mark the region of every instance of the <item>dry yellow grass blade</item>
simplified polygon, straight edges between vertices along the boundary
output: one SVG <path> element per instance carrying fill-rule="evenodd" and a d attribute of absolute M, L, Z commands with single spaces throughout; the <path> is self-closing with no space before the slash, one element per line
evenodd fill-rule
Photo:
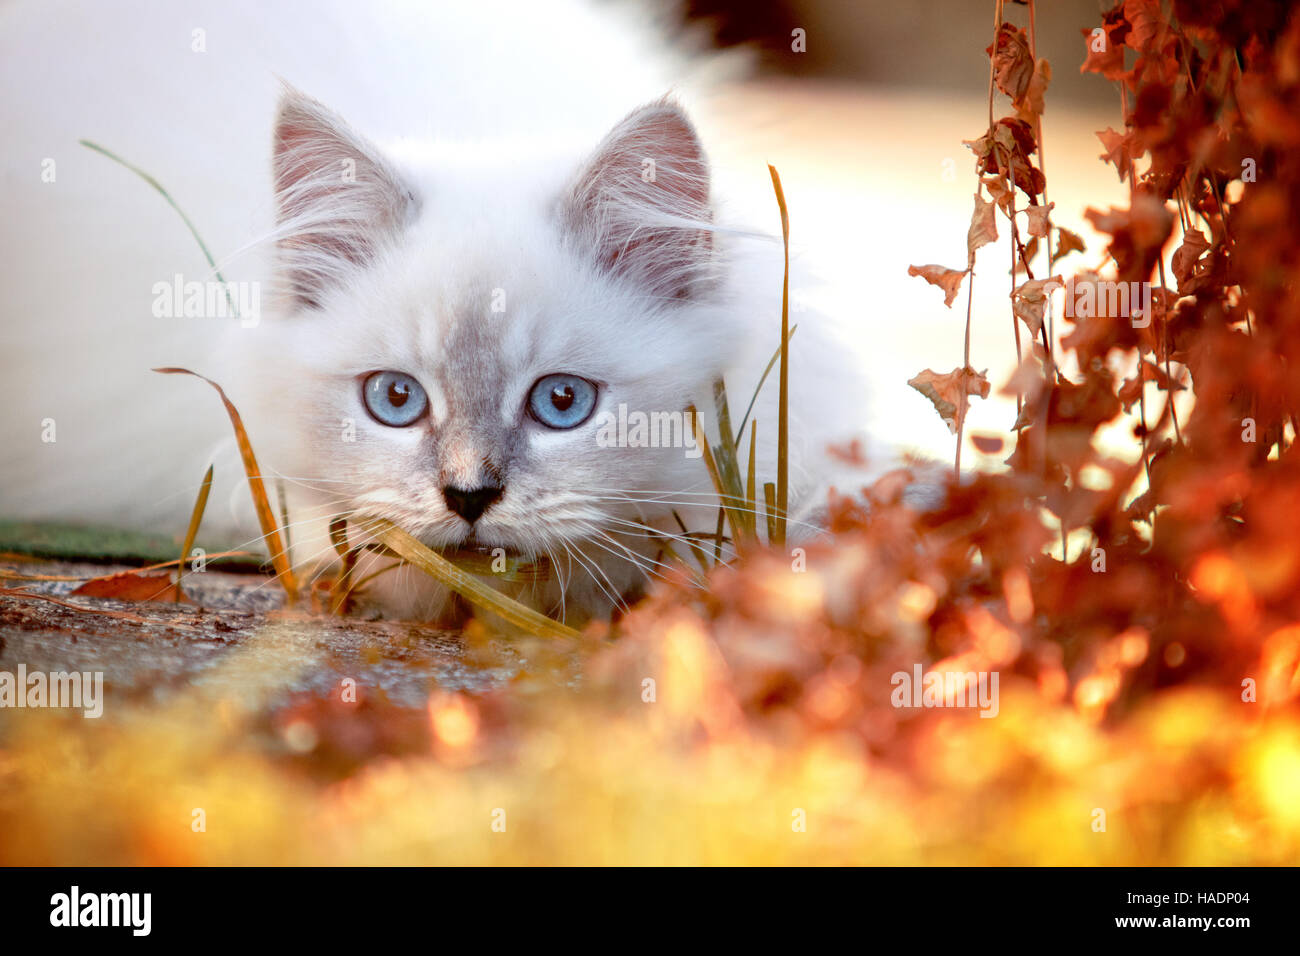
<path fill-rule="evenodd" d="M 3 568 L 0 568 L 0 580 L 8 580 L 28 582 L 80 582 L 86 580 L 84 577 L 64 575 L 29 575 Z"/>
<path fill-rule="evenodd" d="M 743 495 L 733 497 L 724 482 L 708 442 L 707 435 L 694 406 L 688 406 L 687 411 L 694 424 L 697 445 L 702 449 L 702 456 L 716 492 L 720 500 L 722 510 L 731 529 L 733 541 L 738 552 L 742 550 L 747 542 L 747 528 L 743 513 L 734 506 L 734 502 L 743 500 Z M 720 545 L 722 529 L 720 520 L 718 534 L 718 548 L 715 548 L 715 555 L 720 561 Z"/>
<path fill-rule="evenodd" d="M 748 509 L 751 525 L 756 527 L 758 513 L 756 505 L 756 453 L 757 431 L 757 420 L 753 420 L 751 426 L 746 483 L 746 504 Z"/>
<path fill-rule="evenodd" d="M 513 600 L 498 592 L 426 546 L 390 521 L 380 518 L 355 518 L 356 523 L 387 548 L 475 605 L 538 637 L 580 639 L 579 632 Z"/>
<path fill-rule="evenodd" d="M 714 382 L 714 402 L 719 430 L 719 442 L 713 449 L 714 462 L 722 480 L 722 488 L 733 503 L 743 502 L 745 495 L 744 480 L 741 476 L 737 448 L 737 434 L 733 432 L 725 386 L 722 378 Z M 743 533 L 756 544 L 757 538 L 756 526 L 752 520 L 752 514 L 741 507 L 736 507 L 737 514 L 742 522 Z"/>
<path fill-rule="evenodd" d="M 207 554 L 204 559 L 211 561 L 231 557 L 253 557 L 254 553 L 244 550 L 230 550 Z M 174 559 L 166 562 L 162 562 L 134 569 L 136 571 L 142 573 L 183 565 L 185 559 Z M 114 571 L 87 579 L 71 579 L 74 580 L 95 580 L 110 577 Z"/>
<path fill-rule="evenodd" d="M 277 577 L 285 591 L 288 604 L 296 603 L 298 595 L 297 584 L 282 542 L 276 518 L 269 500 L 262 475 L 240 415 L 219 384 L 203 376 L 184 368 L 157 368 L 153 370 L 163 374 L 185 374 L 199 378 L 213 387 L 222 399 L 234 429 L 258 518 Z"/>
<path fill-rule="evenodd" d="M 765 512 L 766 524 L 769 542 L 775 541 L 777 533 L 776 522 L 777 499 L 775 483 L 767 482 L 763 485 L 764 490 Z"/>
<path fill-rule="evenodd" d="M 175 600 L 179 602 L 181 598 L 180 584 L 185 572 L 185 565 L 187 561 L 205 510 L 211 487 L 214 468 L 209 465 L 197 496 L 190 521 L 181 551 L 177 570 Z"/>
<path fill-rule="evenodd" d="M 789 222 L 787 206 L 779 174 L 774 166 L 768 165 L 781 216 L 785 260 L 782 306 L 782 334 L 779 373 L 778 450 L 776 493 L 775 538 L 771 542 L 779 547 L 784 545 L 786 537 L 786 518 L 788 507 L 788 359 L 790 331 L 789 326 Z"/>

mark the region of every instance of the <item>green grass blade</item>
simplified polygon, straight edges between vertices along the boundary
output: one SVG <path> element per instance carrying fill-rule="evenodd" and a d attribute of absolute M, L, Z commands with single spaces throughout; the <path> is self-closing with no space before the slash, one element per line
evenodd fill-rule
<path fill-rule="evenodd" d="M 108 158 L 134 173 L 160 194 L 179 216 L 198 245 L 217 278 L 222 284 L 233 315 L 239 317 L 238 309 L 229 289 L 229 285 L 220 271 L 213 256 L 189 217 L 170 194 L 153 176 L 104 147 L 85 139 L 79 139 L 80 144 Z"/>
<path fill-rule="evenodd" d="M 782 346 L 778 345 L 767 365 L 752 395 L 748 406 L 738 428 L 738 434 L 742 433 L 748 423 L 758 396 L 769 374 L 780 358 Z M 796 333 L 798 326 L 797 324 L 790 328 L 790 339 Z"/>

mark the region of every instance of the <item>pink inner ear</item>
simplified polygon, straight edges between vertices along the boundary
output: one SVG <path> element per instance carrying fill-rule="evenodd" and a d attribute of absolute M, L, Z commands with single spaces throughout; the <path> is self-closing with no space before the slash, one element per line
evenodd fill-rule
<path fill-rule="evenodd" d="M 598 261 L 612 272 L 632 280 L 657 295 L 672 298 L 688 297 L 706 276 L 711 259 L 709 176 L 707 161 L 694 131 L 684 114 L 673 103 L 659 102 L 635 111 L 610 133 L 572 189 L 568 213 L 570 227 L 595 249 Z"/>
<path fill-rule="evenodd" d="M 340 170 L 346 156 L 343 150 L 331 150 L 328 134 L 311 124 L 307 116 L 296 113 L 283 113 L 276 129 L 276 146 L 274 167 L 275 187 L 279 205 L 279 221 L 283 223 L 298 220 L 305 226 L 310 223 L 316 227 L 284 238 L 282 245 L 313 249 L 320 254 L 359 264 L 369 259 L 369 249 L 364 246 L 363 237 L 319 228 L 327 222 L 333 190 L 322 175 L 331 165 Z"/>
<path fill-rule="evenodd" d="M 414 196 L 374 148 L 325 107 L 295 91 L 288 91 L 282 99 L 275 127 L 273 165 L 279 224 L 283 232 L 279 245 L 293 293 L 304 304 L 315 305 L 323 288 L 347 268 L 369 263 L 379 242 L 396 231 L 415 209 Z"/>

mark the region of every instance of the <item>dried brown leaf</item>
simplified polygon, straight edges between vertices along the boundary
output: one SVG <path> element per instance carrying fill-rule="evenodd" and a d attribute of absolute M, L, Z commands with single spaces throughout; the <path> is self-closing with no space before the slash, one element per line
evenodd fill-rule
<path fill-rule="evenodd" d="M 1025 210 L 1028 222 L 1027 230 L 1028 236 L 1039 237 L 1044 237 L 1048 235 L 1050 227 L 1049 215 L 1056 203 L 1050 203 L 1046 205 L 1036 205 L 1030 206 Z"/>
<path fill-rule="evenodd" d="M 1024 30 L 1003 22 L 999 27 L 995 40 L 985 51 L 992 59 L 996 87 L 1015 101 L 1021 99 L 1028 89 L 1034 72 L 1034 63 Z"/>
<path fill-rule="evenodd" d="M 908 267 L 908 275 L 922 277 L 928 282 L 941 288 L 945 294 L 944 304 L 950 308 L 960 288 L 963 279 L 967 273 L 965 270 L 955 270 L 934 264 L 919 266 L 912 265 Z"/>
<path fill-rule="evenodd" d="M 1080 68 L 1080 73 L 1095 72 L 1110 80 L 1121 80 L 1124 75 L 1124 46 L 1114 38 L 1118 30 L 1127 26 L 1115 22 L 1115 14 L 1122 20 L 1122 13 L 1114 11 L 1105 15 L 1105 22 L 1098 32 L 1085 28 L 1081 30 L 1084 40 L 1086 55 L 1083 63 Z"/>
<path fill-rule="evenodd" d="M 1117 168 L 1121 182 L 1126 179 L 1133 163 L 1143 152 L 1133 132 L 1120 133 L 1109 127 L 1095 133 L 1107 151 L 1099 156 L 1104 161 L 1112 164 Z"/>
<path fill-rule="evenodd" d="M 73 595 L 137 602 L 148 601 L 171 602 L 188 600 L 168 573 L 148 574 L 136 571 L 129 571 L 90 580 L 73 591 Z"/>
<path fill-rule="evenodd" d="M 1210 249 L 1210 243 L 1206 236 L 1197 228 L 1184 233 L 1183 242 L 1173 254 L 1171 262 L 1172 270 L 1176 278 L 1179 292 L 1183 293 L 1192 291 L 1189 287 L 1196 273 L 1196 266 L 1206 251 Z"/>
<path fill-rule="evenodd" d="M 997 205 L 997 206 L 1010 215 L 1011 206 L 1014 196 L 1013 190 L 1008 187 L 1006 180 L 1000 177 L 981 177 L 981 183 Z"/>
<path fill-rule="evenodd" d="M 969 260 L 973 262 L 975 252 L 984 245 L 997 240 L 998 236 L 995 218 L 995 203 L 983 200 L 977 192 L 975 198 L 975 204 L 968 232 L 967 244 Z"/>
<path fill-rule="evenodd" d="M 990 387 L 986 371 L 978 372 L 968 366 L 942 374 L 926 369 L 908 381 L 910 385 L 929 399 L 951 432 L 955 434 L 968 406 L 967 396 L 975 395 L 987 399 Z"/>
<path fill-rule="evenodd" d="M 1033 125 L 1040 118 L 1045 108 L 1045 94 L 1051 79 L 1051 68 L 1047 59 L 1038 59 L 1024 95 L 1014 103 L 1019 118 Z"/>
<path fill-rule="evenodd" d="M 1051 264 L 1073 252 L 1085 252 L 1086 248 L 1080 236 L 1070 230 L 1057 226 L 1056 230 L 1058 238 L 1057 248 L 1051 256 Z"/>
<path fill-rule="evenodd" d="M 1045 309 L 1048 297 L 1053 290 L 1063 286 L 1062 277 L 1052 276 L 1047 278 L 1027 281 L 1015 289 L 1012 294 L 1014 314 L 1023 321 L 1035 337 L 1041 333 Z"/>

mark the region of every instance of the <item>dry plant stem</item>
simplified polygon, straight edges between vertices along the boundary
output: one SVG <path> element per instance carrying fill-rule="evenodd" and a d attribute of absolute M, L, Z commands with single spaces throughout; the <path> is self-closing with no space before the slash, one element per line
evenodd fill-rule
<path fill-rule="evenodd" d="M 349 600 L 355 588 L 354 577 L 358 559 L 361 553 L 361 548 L 347 549 L 341 553 L 342 569 L 330 586 L 330 609 L 332 613 L 339 615 L 346 613 Z"/>
<path fill-rule="evenodd" d="M 698 544 L 675 508 L 672 512 L 674 519 L 691 549 L 691 553 L 700 567 L 702 574 L 707 575 L 709 568 L 707 560 L 708 551 L 702 545 Z"/>
<path fill-rule="evenodd" d="M 29 575 L 3 568 L 0 568 L 0 580 L 7 580 L 33 583 L 48 582 L 80 582 L 86 579 L 80 577 L 63 575 Z"/>
<path fill-rule="evenodd" d="M 1019 322 L 1013 308 L 1010 318 L 1012 323 L 1017 358 L 1015 368 L 1019 369 L 1023 360 L 1021 339 L 1019 331 Z M 1010 278 L 1012 301 L 1014 301 L 1014 295 L 1017 285 L 1016 266 L 1017 262 L 1016 245 L 1013 237 L 1010 244 L 1011 256 L 1011 263 Z M 1023 403 L 1023 395 L 1018 385 L 1016 391 L 1017 426 L 1019 431 L 1019 424 Z M 1015 197 L 1013 189 L 1010 193 L 1010 208 L 1008 212 L 1009 217 L 1014 223 L 1015 207 Z"/>
<path fill-rule="evenodd" d="M 1168 337 L 1168 324 L 1166 321 L 1161 329 L 1164 340 L 1165 360 L 1165 368 L 1167 379 L 1170 384 L 1168 400 L 1176 441 L 1182 443 L 1181 432 L 1176 408 L 1174 404 L 1177 390 L 1171 367 L 1170 352 L 1170 343 Z M 1167 291 L 1167 285 L 1163 257 L 1158 260 L 1161 289 L 1161 299 L 1163 304 Z M 1141 358 L 1139 353 L 1139 374 L 1141 374 Z"/>
<path fill-rule="evenodd" d="M 284 549 L 274 513 L 271 507 L 260 468 L 257 462 L 240 415 L 221 387 L 215 382 L 189 370 L 180 368 L 158 368 L 153 370 L 165 374 L 186 374 L 202 379 L 215 389 L 223 401 L 234 430 L 257 514 L 277 577 L 285 591 L 287 602 L 291 605 L 297 601 L 298 592 L 295 576 Z"/>
<path fill-rule="evenodd" d="M 1145 387 L 1143 383 L 1139 391 L 1139 398 L 1141 429 L 1141 453 L 1148 486 L 1151 487 L 1151 478 L 1147 439 L 1145 391 Z M 1136 176 L 1133 160 L 1130 154 L 1128 165 L 1129 205 L 1132 209 L 1136 193 Z M 1129 117 L 1128 98 L 1125 86 L 1121 83 L 1120 87 L 1122 114 L 1127 127 Z M 1142 375 L 1142 349 L 1138 347 L 1138 374 Z"/>
<path fill-rule="evenodd" d="M 725 483 L 708 441 L 699 415 L 692 405 L 686 410 L 694 424 L 696 442 L 701 449 L 703 458 L 715 490 L 718 495 L 738 551 L 743 551 L 748 542 L 746 525 L 744 516 L 735 506 L 738 499 L 732 495 Z"/>
<path fill-rule="evenodd" d="M 1035 132 L 1039 169 L 1043 176 L 1044 185 L 1042 199 L 1044 207 L 1050 206 L 1047 189 L 1047 175 L 1041 113 L 1035 117 Z M 1037 69 L 1036 38 L 1036 0 L 1029 0 L 1029 37 L 1031 58 Z M 1054 309 L 1050 295 L 1046 303 L 1047 331 L 1047 338 L 1049 345 L 1049 357 L 1055 345 L 1054 320 Z M 1052 275 L 1052 226 L 1050 213 L 1046 219 L 1046 234 L 1044 238 L 1048 262 L 1046 275 Z"/>
<path fill-rule="evenodd" d="M 973 286 L 974 276 L 973 265 L 974 255 L 969 257 L 967 289 L 968 287 L 968 298 L 965 325 L 963 360 L 963 376 L 966 370 L 970 368 L 970 346 Z M 963 381 L 963 386 L 959 394 L 959 405 L 957 419 L 957 436 L 954 465 L 954 477 L 959 481 L 964 428 L 964 422 L 968 401 Z"/>
<path fill-rule="evenodd" d="M 391 522 L 381 518 L 355 518 L 365 532 L 410 564 L 418 568 L 473 604 L 538 637 L 580 639 L 579 632 L 501 594 L 426 546 Z"/>
<path fill-rule="evenodd" d="M 132 569 L 134 573 L 142 574 L 148 572 L 183 565 L 183 560 L 174 559 L 169 561 Z M 253 552 L 241 550 L 231 550 L 206 555 L 206 560 L 211 561 L 228 557 L 251 557 L 255 556 Z M 68 580 L 102 580 L 112 577 L 119 572 L 112 572 L 100 575 L 89 578 L 68 578 Z"/>
<path fill-rule="evenodd" d="M 280 510 L 281 528 L 283 532 L 286 558 L 289 564 L 293 565 L 292 553 L 291 528 L 287 505 L 287 497 L 284 483 L 282 479 L 277 476 L 276 483 L 277 498 Z"/>
<path fill-rule="evenodd" d="M 1150 463 L 1147 448 L 1147 437 L 1145 387 L 1139 392 L 1139 400 L 1141 431 L 1142 460 L 1149 490 L 1151 487 L 1151 478 Z M 1141 362 L 1141 356 L 1139 352 L 1139 363 Z M 1139 365 L 1139 374 L 1141 369 Z"/>
<path fill-rule="evenodd" d="M 757 423 L 755 419 L 751 424 L 746 484 L 746 504 L 750 521 L 756 524 L 757 519 L 756 482 L 756 457 Z"/>
<path fill-rule="evenodd" d="M 774 483 L 768 482 L 764 485 L 765 514 L 768 533 L 769 541 L 774 540 L 776 535 L 775 513 L 776 509 L 776 492 Z"/>
<path fill-rule="evenodd" d="M 714 458 L 722 483 L 721 491 L 733 504 L 745 500 L 745 489 L 739 466 L 737 438 L 732 429 L 728 400 L 724 383 L 720 378 L 714 385 L 714 402 L 719 428 L 719 442 L 715 450 Z M 756 525 L 752 514 L 738 508 L 739 517 L 742 523 L 741 530 L 746 538 L 757 541 Z"/>
<path fill-rule="evenodd" d="M 968 296 L 964 334 L 963 359 L 963 377 L 971 366 L 970 351 L 974 276 L 974 253 L 968 253 L 968 275 L 967 286 Z M 961 456 L 964 439 L 964 421 L 968 406 L 968 399 L 964 385 L 959 391 L 959 401 L 957 415 L 957 436 L 954 460 L 954 479 L 960 481 Z M 994 129 L 994 119 L 993 110 L 995 71 L 993 57 L 989 57 L 988 104 L 988 133 L 991 140 Z M 1003 0 L 996 0 L 993 39 L 995 46 L 1003 17 Z M 982 198 L 977 161 L 975 198 L 978 203 Z M 1015 318 L 1013 314 L 1013 326 L 1017 339 L 1017 353 L 1019 357 L 1018 329 L 1014 329 Z"/>
<path fill-rule="evenodd" d="M 989 67 L 988 96 L 988 126 L 991 133 L 995 124 L 993 111 L 994 95 L 995 67 L 992 56 L 990 56 Z M 997 39 L 1003 20 L 1003 0 L 996 0 L 995 5 L 994 28 L 993 33 L 995 48 Z"/>
<path fill-rule="evenodd" d="M 771 543 L 778 547 L 783 547 L 786 539 L 788 499 L 788 424 L 789 306 L 789 222 L 787 206 L 779 174 L 774 166 L 768 165 L 781 216 L 784 256 L 784 266 L 781 321 L 781 353 L 779 375 L 778 444 L 775 536 Z"/>
<path fill-rule="evenodd" d="M 183 543 L 177 569 L 175 596 L 174 601 L 178 603 L 181 599 L 180 584 L 185 572 L 185 565 L 197 534 L 205 509 L 211 487 L 213 476 L 213 466 L 209 465 L 196 499 L 192 512 L 191 519 Z"/>
<path fill-rule="evenodd" d="M 674 548 L 666 535 L 656 535 L 655 539 L 658 543 L 660 549 L 654 560 L 658 561 L 662 558 L 669 558 L 682 568 L 692 581 L 702 586 L 705 580 L 700 576 L 695 574 L 691 564 Z"/>

